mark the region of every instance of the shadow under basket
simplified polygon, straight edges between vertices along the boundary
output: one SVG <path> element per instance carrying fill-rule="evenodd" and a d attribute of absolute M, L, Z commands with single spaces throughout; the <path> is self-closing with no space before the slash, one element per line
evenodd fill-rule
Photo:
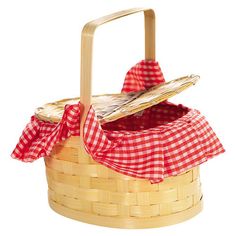
<path fill-rule="evenodd" d="M 167 178 L 162 182 L 158 184 L 151 184 L 148 180 L 135 178 L 116 172 L 96 162 L 88 155 L 83 152 L 80 147 L 80 137 L 70 137 L 69 139 L 55 146 L 50 157 L 45 158 L 46 170 L 48 185 L 49 204 L 54 211 L 64 216 L 87 223 L 116 228 L 144 228 L 159 227 L 178 223 L 191 218 L 200 212 L 202 208 L 202 197 L 200 180 L 199 175 L 199 167 L 196 167 L 180 175 Z"/>

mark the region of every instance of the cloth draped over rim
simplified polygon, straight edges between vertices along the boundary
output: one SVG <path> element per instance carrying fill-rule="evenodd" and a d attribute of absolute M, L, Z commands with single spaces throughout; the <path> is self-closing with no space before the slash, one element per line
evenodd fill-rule
<path fill-rule="evenodd" d="M 120 173 L 134 177 L 148 179 L 152 183 L 160 183 L 165 177 L 174 176 L 190 169 L 198 165 L 219 154 L 224 152 L 224 148 L 204 116 L 197 110 L 188 108 L 182 105 L 176 105 L 165 101 L 140 112 L 120 119 L 113 122 L 101 125 L 92 106 L 91 106 L 84 125 L 84 140 L 87 152 L 91 155 L 94 160 Z M 79 129 L 80 103 L 66 106 L 61 122 L 56 123 L 52 123 L 40 120 L 33 115 L 30 122 L 25 128 L 16 147 L 10 156 L 25 162 L 31 162 L 41 157 L 49 156 L 55 144 L 64 140 L 72 136 L 80 136 Z M 165 81 L 158 63 L 154 61 L 141 61 L 129 70 L 126 75 L 123 87 L 122 92 L 138 91 L 149 88 Z"/>

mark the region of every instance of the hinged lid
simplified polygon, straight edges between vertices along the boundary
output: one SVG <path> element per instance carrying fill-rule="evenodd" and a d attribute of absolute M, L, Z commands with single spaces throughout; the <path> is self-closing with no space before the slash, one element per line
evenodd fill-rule
<path fill-rule="evenodd" d="M 195 75 L 191 75 L 183 77 L 151 87 L 150 89 L 137 92 L 125 93 L 117 94 L 97 95 L 92 97 L 92 105 L 101 124 L 107 123 L 138 112 L 164 101 L 169 98 L 174 96 L 189 87 L 195 84 L 198 80 L 199 76 Z M 39 119 L 46 121 L 54 122 L 58 122 L 61 120 L 64 110 L 65 104 L 75 104 L 79 102 L 79 98 L 74 98 L 70 99 L 66 99 L 46 104 L 43 106 L 36 109 L 35 114 Z"/>

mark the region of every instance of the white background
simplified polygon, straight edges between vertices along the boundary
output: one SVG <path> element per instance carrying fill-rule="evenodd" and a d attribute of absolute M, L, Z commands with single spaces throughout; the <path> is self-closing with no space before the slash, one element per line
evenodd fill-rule
<path fill-rule="evenodd" d="M 235 85 L 236 37 L 235 30 L 236 18 L 234 1 L 174 0 L 114 0 L 54 1 L 50 0 L 32 1 L 20 0 L 22 1 L 0 0 L 0 97 L 1 105 L 0 128 L 0 187 L 0 235 L 97 235 L 144 235 L 191 235 L 235 235 L 236 196 L 235 191 L 235 121 Z M 21 132 L 33 113 L 35 108 L 45 103 L 63 98 L 79 96 L 80 52 L 80 35 L 83 25 L 90 20 L 123 9 L 142 6 L 156 9 L 157 23 L 156 55 L 167 81 L 186 74 L 193 73 L 201 75 L 201 79 L 196 86 L 170 100 L 198 109 L 205 115 L 227 150 L 226 153 L 202 165 L 201 176 L 204 195 L 204 211 L 190 220 L 180 224 L 158 229 L 136 230 L 119 230 L 90 225 L 71 220 L 54 213 L 47 204 L 47 187 L 43 159 L 36 161 L 32 164 L 25 164 L 10 158 L 10 154 L 18 140 Z M 101 27 L 96 34 L 94 49 L 94 64 L 93 93 L 118 92 L 121 88 L 124 76 L 128 69 L 143 58 L 143 17 L 139 14 Z"/>

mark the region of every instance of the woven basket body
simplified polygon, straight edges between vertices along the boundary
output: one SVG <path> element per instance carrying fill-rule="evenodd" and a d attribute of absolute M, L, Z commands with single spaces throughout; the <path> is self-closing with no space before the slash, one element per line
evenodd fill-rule
<path fill-rule="evenodd" d="M 94 161 L 89 155 L 85 155 L 81 149 L 79 137 L 72 137 L 65 141 L 55 146 L 50 157 L 45 158 L 47 178 L 49 190 L 49 203 L 52 209 L 64 216 L 88 223 L 111 227 L 126 228 L 141 228 L 158 227 L 177 223 L 189 219 L 201 211 L 202 205 L 202 196 L 200 186 L 199 171 L 198 167 L 194 168 L 189 171 L 178 176 L 167 178 L 161 183 L 157 184 L 152 184 L 147 180 L 139 179 L 127 176 L 116 172 Z"/>

